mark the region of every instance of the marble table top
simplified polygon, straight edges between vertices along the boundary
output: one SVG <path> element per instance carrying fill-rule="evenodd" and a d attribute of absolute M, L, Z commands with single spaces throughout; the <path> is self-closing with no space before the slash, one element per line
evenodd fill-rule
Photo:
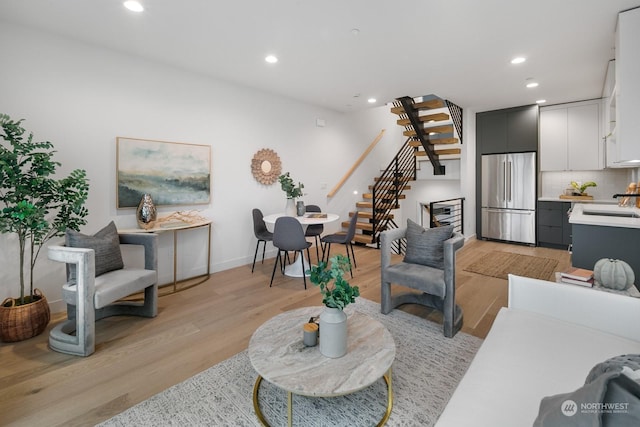
<path fill-rule="evenodd" d="M 281 388 L 294 394 L 317 397 L 329 397 L 349 394 L 367 387 L 382 377 L 391 368 L 396 352 L 395 343 L 389 331 L 378 321 L 366 315 L 356 311 L 344 310 L 348 315 L 348 350 L 345 356 L 334 359 L 323 356 L 319 351 L 319 346 L 307 347 L 303 344 L 303 325 L 312 317 L 320 315 L 324 306 L 302 308 L 280 314 L 269 320 L 257 329 L 250 340 L 248 352 L 253 367 L 264 379 Z"/>

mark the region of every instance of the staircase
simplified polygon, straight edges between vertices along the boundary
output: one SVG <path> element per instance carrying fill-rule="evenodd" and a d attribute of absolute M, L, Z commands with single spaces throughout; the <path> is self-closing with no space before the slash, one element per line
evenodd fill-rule
<path fill-rule="evenodd" d="M 362 244 L 372 244 L 379 245 L 379 233 L 387 229 L 397 228 L 392 211 L 399 208 L 399 200 L 405 199 L 404 192 L 411 189 L 410 182 L 417 179 L 417 173 L 421 160 L 428 160 L 433 167 L 434 175 L 444 175 L 446 171 L 440 160 L 459 159 L 461 152 L 460 148 L 462 131 L 462 109 L 448 100 L 444 100 L 434 95 L 427 95 L 416 100 L 410 97 L 397 98 L 390 112 L 400 116 L 396 123 L 405 128 L 403 134 L 407 139 L 394 158 L 379 177 L 374 178 L 374 184 L 369 186 L 370 192 L 362 194 L 363 200 L 356 203 L 359 218 L 354 242 Z M 347 229 L 350 221 L 343 221 L 342 228 Z"/>

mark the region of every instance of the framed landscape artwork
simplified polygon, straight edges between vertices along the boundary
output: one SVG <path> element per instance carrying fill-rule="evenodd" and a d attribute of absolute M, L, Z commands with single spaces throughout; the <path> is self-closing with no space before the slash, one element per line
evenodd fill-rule
<path fill-rule="evenodd" d="M 206 204 L 210 202 L 211 146 L 117 137 L 117 208 L 137 207 L 144 193 L 150 194 L 156 206 L 167 205 L 183 205 Z"/>

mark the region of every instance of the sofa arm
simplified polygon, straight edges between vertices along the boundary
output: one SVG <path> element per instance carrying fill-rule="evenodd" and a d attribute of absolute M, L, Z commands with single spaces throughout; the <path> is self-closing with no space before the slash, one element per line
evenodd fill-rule
<path fill-rule="evenodd" d="M 380 235 L 381 251 L 381 269 L 383 270 L 388 267 L 391 263 L 391 246 L 393 241 L 401 239 L 405 237 L 407 228 L 400 228 L 388 230 L 383 231 Z"/>
<path fill-rule="evenodd" d="M 153 233 L 123 233 L 119 234 L 120 244 L 139 245 L 144 246 L 145 269 L 150 270 L 157 270 L 157 245 L 158 235 Z"/>

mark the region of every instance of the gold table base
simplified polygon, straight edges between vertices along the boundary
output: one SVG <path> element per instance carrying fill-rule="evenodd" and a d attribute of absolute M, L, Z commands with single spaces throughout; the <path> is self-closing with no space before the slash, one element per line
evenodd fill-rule
<path fill-rule="evenodd" d="M 388 395 L 387 404 L 385 413 L 377 425 L 377 427 L 383 426 L 389 418 L 393 407 L 393 397 L 391 373 L 391 369 L 383 377 L 387 385 Z M 258 376 L 253 389 L 253 403 L 255 412 L 257 417 L 263 426 L 270 427 L 260 408 L 258 395 L 261 383 L 263 379 L 262 376 Z M 288 391 L 287 393 L 288 415 L 288 426 L 292 427 L 293 409 L 293 393 Z"/>

